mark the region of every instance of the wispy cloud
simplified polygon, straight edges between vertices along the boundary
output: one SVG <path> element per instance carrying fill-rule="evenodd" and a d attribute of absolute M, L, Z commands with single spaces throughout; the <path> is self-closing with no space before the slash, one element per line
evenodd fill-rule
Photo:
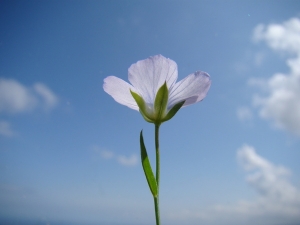
<path fill-rule="evenodd" d="M 236 225 L 241 224 L 246 225 L 250 225 L 254 224 L 259 225 L 290 224 L 300 224 L 300 189 L 292 184 L 289 179 L 291 175 L 291 171 L 282 165 L 276 165 L 257 154 L 254 147 L 248 145 L 244 145 L 237 150 L 237 159 L 242 168 L 247 172 L 246 181 L 256 192 L 257 196 L 250 201 L 242 200 L 235 203 L 226 205 L 222 204 L 217 204 L 200 211 L 192 210 L 186 210 L 169 215 L 169 218 L 174 220 L 178 224 L 184 221 L 187 224 L 195 224 L 199 223 L 210 225 L 220 224 L 220 220 L 223 225 Z"/>
<path fill-rule="evenodd" d="M 118 154 L 116 154 L 112 151 L 111 151 L 104 149 L 101 148 L 97 146 L 93 146 L 92 149 L 92 151 L 103 159 L 108 160 L 113 160 L 120 164 L 124 166 L 134 166 L 138 164 L 138 158 L 136 154 L 132 154 L 131 156 L 126 156 Z"/>
<path fill-rule="evenodd" d="M 253 116 L 252 113 L 251 109 L 248 107 L 244 106 L 242 107 L 238 107 L 236 112 L 237 114 L 238 119 L 241 121 L 247 121 L 251 120 Z"/>
<path fill-rule="evenodd" d="M 292 214 L 297 211 L 300 212 L 300 190 L 291 184 L 289 180 L 291 173 L 288 169 L 283 166 L 279 165 L 275 165 L 267 160 L 258 155 L 253 147 L 248 145 L 243 145 L 238 151 L 237 156 L 239 161 L 244 169 L 249 172 L 253 172 L 252 174 L 248 175 L 246 179 L 249 184 L 254 188 L 261 197 L 260 201 L 265 204 L 266 208 L 276 211 L 279 210 L 280 212 L 284 211 L 288 211 Z"/>
<path fill-rule="evenodd" d="M 28 111 L 32 109 L 36 106 L 37 102 L 36 98 L 30 90 L 18 82 L 14 80 L 10 79 L 0 79 L 0 112 L 17 113 Z"/>
<path fill-rule="evenodd" d="M 137 155 L 134 154 L 129 157 L 124 156 L 120 155 L 117 157 L 117 161 L 121 164 L 125 166 L 134 166 L 138 164 L 138 159 Z"/>
<path fill-rule="evenodd" d="M 258 67 L 262 65 L 264 61 L 266 56 L 265 55 L 263 52 L 257 52 L 254 56 L 254 64 Z"/>
<path fill-rule="evenodd" d="M 100 152 L 101 157 L 105 159 L 110 159 L 114 157 L 114 153 L 112 151 L 102 150 Z"/>
<path fill-rule="evenodd" d="M 33 86 L 36 93 L 39 94 L 42 99 L 42 103 L 43 103 L 45 109 L 47 110 L 53 108 L 57 104 L 58 100 L 58 98 L 56 96 L 48 87 L 41 83 L 37 83 Z"/>
<path fill-rule="evenodd" d="M 10 123 L 6 121 L 0 121 L 0 135 L 4 136 L 5 137 L 11 137 L 15 135 L 15 133 L 12 129 Z"/>
<path fill-rule="evenodd" d="M 47 110 L 51 109 L 55 107 L 58 101 L 58 97 L 45 85 L 41 83 L 35 83 L 31 89 L 31 87 L 27 87 L 23 85 L 17 81 L 13 79 L 8 79 L 0 78 L 0 112 L 11 113 L 15 114 L 18 113 L 22 113 L 30 111 L 38 107 L 42 107 Z"/>
<path fill-rule="evenodd" d="M 257 154 L 255 148 L 245 144 L 237 150 L 237 157 L 238 161 L 242 167 L 248 174 L 246 178 L 247 183 L 256 191 L 258 197 L 250 201 L 241 201 L 231 206 L 219 206 L 218 210 L 231 214 L 236 214 L 241 217 L 239 219 L 246 218 L 249 222 L 250 225 L 254 220 L 256 225 L 257 224 L 296 224 L 300 222 L 300 189 L 294 186 L 290 181 L 291 171 L 282 165 L 275 165 L 271 162 Z"/>
<path fill-rule="evenodd" d="M 257 86 L 262 92 L 258 93 L 253 96 L 253 105 L 259 108 L 259 115 L 265 119 L 271 120 L 276 127 L 287 130 L 299 136 L 300 136 L 300 18 L 291 18 L 291 19 L 281 24 L 271 24 L 267 26 L 260 24 L 254 30 L 253 38 L 255 42 L 263 41 L 272 49 L 279 53 L 283 53 L 288 56 L 286 63 L 289 69 L 288 74 L 280 73 L 276 73 L 267 80 L 257 79 L 251 79 L 250 83 L 253 85 L 258 84 Z"/>
<path fill-rule="evenodd" d="M 28 187 L 21 186 L 8 184 L 4 183 L 1 183 L 0 186 L 0 197 L 3 201 L 4 197 L 6 199 L 8 199 L 13 196 L 15 197 L 19 197 L 26 198 L 27 196 L 31 196 L 36 194 L 37 192 L 35 189 Z"/>

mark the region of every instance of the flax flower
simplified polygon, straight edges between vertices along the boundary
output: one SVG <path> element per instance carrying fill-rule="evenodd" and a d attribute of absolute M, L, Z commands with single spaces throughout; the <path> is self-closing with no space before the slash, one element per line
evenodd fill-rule
<path fill-rule="evenodd" d="M 157 55 L 140 61 L 130 66 L 128 70 L 128 79 L 131 83 L 128 83 L 118 77 L 110 76 L 104 79 L 103 90 L 113 97 L 115 101 L 130 108 L 138 111 L 142 114 L 146 121 L 154 123 L 161 123 L 172 118 L 180 108 L 196 103 L 204 99 L 210 87 L 211 83 L 210 76 L 206 73 L 201 71 L 197 71 L 189 75 L 177 83 L 178 72 L 176 62 L 161 55 Z"/>
<path fill-rule="evenodd" d="M 160 225 L 159 200 L 160 172 L 160 160 L 159 131 L 160 125 L 174 116 L 181 107 L 191 105 L 204 99 L 210 87 L 211 83 L 210 77 L 206 72 L 198 71 L 189 75 L 182 80 L 176 83 L 178 76 L 177 65 L 173 60 L 165 58 L 161 55 L 157 55 L 140 61 L 130 66 L 128 70 L 128 77 L 130 84 L 114 76 L 110 76 L 104 79 L 104 83 L 103 87 L 105 92 L 112 96 L 117 102 L 135 110 L 139 111 L 147 122 L 154 123 L 155 127 L 156 176 L 154 175 L 147 152 L 145 145 L 142 130 L 140 133 L 140 138 L 141 160 L 146 179 L 154 200 L 156 225 Z"/>

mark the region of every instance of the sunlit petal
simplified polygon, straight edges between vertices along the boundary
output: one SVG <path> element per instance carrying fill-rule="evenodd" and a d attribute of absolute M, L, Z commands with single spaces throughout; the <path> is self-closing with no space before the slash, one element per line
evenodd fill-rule
<path fill-rule="evenodd" d="M 210 77 L 207 73 L 200 71 L 191 74 L 182 80 L 176 83 L 177 78 L 178 76 L 177 65 L 173 60 L 166 58 L 161 55 L 157 55 L 140 61 L 130 66 L 128 70 L 128 78 L 131 84 L 128 83 L 114 76 L 107 77 L 104 81 L 103 89 L 109 94 L 118 102 L 140 112 L 146 121 L 152 123 L 159 124 L 172 118 L 181 107 L 190 105 L 198 102 L 204 99 L 210 87 L 211 83 Z M 165 90 L 162 92 L 158 91 L 160 90 Z M 168 93 L 165 95 L 162 93 Z"/>
<path fill-rule="evenodd" d="M 169 94 L 169 97 L 168 108 L 170 108 L 177 103 L 185 100 L 185 102 L 183 106 L 186 106 L 200 101 L 204 99 L 210 87 L 211 83 L 210 77 L 207 73 L 200 71 L 198 71 L 192 74 L 191 74 L 171 87 Z"/>
<path fill-rule="evenodd" d="M 167 86 L 170 87 L 176 82 L 178 75 L 177 68 L 177 64 L 173 60 L 166 58 L 161 55 L 156 55 L 147 59 L 139 61 L 131 66 L 128 71 L 128 78 L 131 83 L 141 95 L 148 104 L 153 104 L 157 92 L 159 88 L 163 85 L 166 80 Z"/>
<path fill-rule="evenodd" d="M 131 85 L 123 80 L 114 76 L 110 76 L 104 79 L 103 89 L 106 92 L 113 97 L 115 101 L 126 106 L 130 108 L 138 111 L 140 109 L 137 105 L 130 92 L 130 90 L 137 92 L 135 88 Z"/>

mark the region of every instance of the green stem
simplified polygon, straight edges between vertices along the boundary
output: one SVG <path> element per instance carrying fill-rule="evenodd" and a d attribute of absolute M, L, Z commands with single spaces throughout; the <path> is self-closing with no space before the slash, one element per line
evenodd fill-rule
<path fill-rule="evenodd" d="M 155 139 L 156 157 L 156 173 L 157 191 L 157 196 L 155 197 L 154 198 L 155 214 L 156 218 L 156 225 L 160 225 L 160 221 L 159 204 L 159 191 L 160 173 L 160 161 L 159 144 L 159 130 L 160 124 L 155 124 Z"/>

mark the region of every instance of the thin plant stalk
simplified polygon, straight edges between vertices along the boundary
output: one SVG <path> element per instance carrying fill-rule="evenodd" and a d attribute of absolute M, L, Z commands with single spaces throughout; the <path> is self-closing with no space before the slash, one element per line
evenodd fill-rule
<path fill-rule="evenodd" d="M 157 196 L 154 196 L 155 215 L 156 221 L 156 225 L 160 225 L 160 220 L 159 203 L 159 191 L 160 173 L 160 160 L 159 143 L 159 130 L 160 124 L 155 124 L 155 139 L 156 157 L 156 173 L 157 191 Z"/>

